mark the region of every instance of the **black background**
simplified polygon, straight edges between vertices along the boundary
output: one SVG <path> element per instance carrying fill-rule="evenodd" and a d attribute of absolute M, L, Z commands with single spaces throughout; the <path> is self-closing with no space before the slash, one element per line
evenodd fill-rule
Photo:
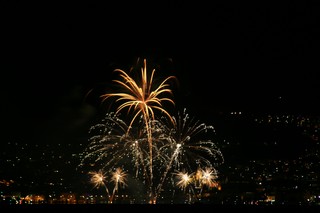
<path fill-rule="evenodd" d="M 86 140 L 88 127 L 95 122 L 96 116 L 101 109 L 97 101 L 98 95 L 85 96 L 91 89 L 107 87 L 112 78 L 112 71 L 116 68 L 127 69 L 139 58 L 146 58 L 156 65 L 158 75 L 176 75 L 179 80 L 179 87 L 175 91 L 175 98 L 180 108 L 187 107 L 193 115 L 210 123 L 210 114 L 234 111 L 257 113 L 279 112 L 284 113 L 319 114 L 319 84 L 317 74 L 319 69 L 318 60 L 319 38 L 318 11 L 312 2 L 262 2 L 258 3 L 230 2 L 217 3 L 205 1 L 201 2 L 169 1 L 150 2 L 134 1 L 130 2 L 118 1 L 111 3 L 96 1 L 30 1 L 1 1 L 1 12 L 1 118 L 4 142 L 15 141 L 30 143 L 44 143 Z"/>

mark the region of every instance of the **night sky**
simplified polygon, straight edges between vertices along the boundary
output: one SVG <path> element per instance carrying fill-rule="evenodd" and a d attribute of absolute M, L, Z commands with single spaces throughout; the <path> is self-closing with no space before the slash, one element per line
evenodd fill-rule
<path fill-rule="evenodd" d="M 31 143 L 80 143 L 86 140 L 88 129 L 98 118 L 103 109 L 99 104 L 98 92 L 108 88 L 113 77 L 112 71 L 116 68 L 127 70 L 136 62 L 137 58 L 145 58 L 156 65 L 156 76 L 176 75 L 179 81 L 179 87 L 173 89 L 178 108 L 187 107 L 192 115 L 211 123 L 210 115 L 219 112 L 239 111 L 257 113 L 282 112 L 319 115 L 319 81 L 317 77 L 319 70 L 319 38 L 318 9 L 308 2 L 294 2 L 278 4 L 262 3 L 254 5 L 241 2 L 228 2 L 218 3 L 203 1 L 206 3 L 178 1 L 172 2 L 162 1 L 145 4 L 139 1 L 111 3 L 103 3 L 96 1 L 83 1 L 70 3 L 10 1 L 1 1 L 0 8 L 1 30 L 1 101 L 2 143 L 12 142 Z M 96 93 L 89 97 L 85 96 L 91 89 L 95 89 Z"/>

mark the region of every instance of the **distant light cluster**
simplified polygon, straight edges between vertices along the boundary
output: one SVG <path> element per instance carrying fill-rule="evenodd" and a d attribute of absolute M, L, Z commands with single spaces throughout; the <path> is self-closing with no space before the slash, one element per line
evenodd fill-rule
<path fill-rule="evenodd" d="M 300 130 L 303 134 L 308 135 L 311 139 L 315 141 L 319 141 L 320 125 L 320 117 L 316 116 L 311 116 L 293 115 L 289 114 L 283 115 L 272 115 L 270 114 L 265 116 L 261 116 L 255 115 L 254 121 L 260 124 L 280 125 L 287 126 L 291 126 L 295 127 Z"/>

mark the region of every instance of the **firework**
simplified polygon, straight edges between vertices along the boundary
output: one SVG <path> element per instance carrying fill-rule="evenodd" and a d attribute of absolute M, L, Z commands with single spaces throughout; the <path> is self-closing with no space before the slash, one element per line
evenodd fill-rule
<path fill-rule="evenodd" d="M 185 191 L 188 187 L 188 194 L 194 193 L 194 188 L 199 188 L 201 192 L 204 187 L 213 188 L 218 177 L 215 167 L 224 161 L 222 153 L 213 141 L 203 136 L 213 137 L 215 133 L 213 126 L 204 124 L 188 115 L 185 108 L 182 113 L 178 112 L 177 116 L 169 114 L 162 106 L 163 100 L 174 104 L 172 99 L 159 96 L 165 93 L 171 93 L 167 81 L 175 77 L 171 76 L 161 82 L 159 86 L 153 85 L 154 69 L 148 79 L 146 64 L 146 60 L 144 60 L 144 66 L 141 71 L 141 80 L 139 84 L 124 71 L 117 69 L 123 81 L 115 80 L 124 90 L 124 92 L 103 94 L 103 102 L 112 97 L 117 97 L 116 102 L 122 102 L 115 112 L 108 112 L 102 122 L 91 127 L 89 133 L 93 135 L 89 140 L 90 142 L 83 155 L 81 166 L 101 167 L 101 171 L 93 175 L 92 180 L 96 187 L 104 185 L 104 174 L 109 173 L 113 174 L 111 180 L 115 186 L 112 195 L 112 199 L 119 186 L 127 186 L 126 181 L 127 175 L 132 173 L 134 178 L 143 182 L 149 193 L 149 203 L 156 203 L 158 197 L 164 190 L 168 190 L 172 187 L 177 187 Z M 128 113 L 133 112 L 133 118 L 128 121 L 121 119 L 121 111 L 128 107 Z M 154 110 L 158 110 L 163 113 L 158 117 Z M 153 169 L 157 171 L 156 175 L 153 174 Z"/>

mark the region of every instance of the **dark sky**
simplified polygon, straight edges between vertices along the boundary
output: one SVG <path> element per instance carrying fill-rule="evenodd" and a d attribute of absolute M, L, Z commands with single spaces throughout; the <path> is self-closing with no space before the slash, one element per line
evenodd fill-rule
<path fill-rule="evenodd" d="M 156 74 L 177 75 L 180 85 L 175 94 L 180 107 L 188 107 L 195 116 L 206 117 L 206 112 L 225 111 L 314 113 L 319 113 L 319 82 L 317 76 L 319 69 L 318 58 L 319 38 L 318 10 L 309 2 L 294 2 L 278 4 L 264 3 L 254 4 L 230 2 L 219 3 L 209 2 L 162 1 L 149 3 L 116 1 L 118 3 L 103 3 L 96 1 L 82 1 L 70 3 L 10 1 L 2 1 L 0 10 L 1 28 L 1 100 L 2 142 L 10 141 L 43 143 L 48 142 L 82 142 L 87 135 L 88 127 L 93 123 L 100 110 L 95 96 L 85 99 L 86 93 L 93 88 L 102 88 L 110 83 L 113 69 L 118 68 L 127 69 L 139 58 L 146 58 L 155 63 L 157 69 Z"/>

